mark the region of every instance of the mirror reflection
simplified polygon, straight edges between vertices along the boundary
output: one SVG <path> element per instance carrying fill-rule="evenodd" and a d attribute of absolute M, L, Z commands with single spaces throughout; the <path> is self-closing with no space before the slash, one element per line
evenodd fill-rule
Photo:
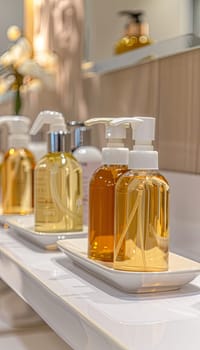
<path fill-rule="evenodd" d="M 85 29 L 86 33 L 85 46 L 85 59 L 92 61 L 98 61 L 113 56 L 115 45 L 120 39 L 122 37 L 127 24 L 127 18 L 118 15 L 120 11 L 129 10 L 140 10 L 144 11 L 145 17 L 145 22 L 149 24 L 149 30 L 150 36 L 154 42 L 157 42 L 190 33 L 194 31 L 193 7 L 198 5 L 196 1 L 190 0 L 171 0 L 167 1 L 151 0 L 120 0 L 108 1 L 104 0 L 100 1 L 96 0 L 85 0 Z"/>

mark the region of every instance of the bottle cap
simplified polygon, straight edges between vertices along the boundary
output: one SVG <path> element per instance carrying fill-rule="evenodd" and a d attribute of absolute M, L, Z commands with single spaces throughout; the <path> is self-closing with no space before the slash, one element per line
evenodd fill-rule
<path fill-rule="evenodd" d="M 69 131 L 67 131 L 67 130 L 63 114 L 55 111 L 43 111 L 38 114 L 38 115 L 34 122 L 30 131 L 30 135 L 35 135 L 42 127 L 45 124 L 49 124 L 50 128 L 49 127 L 48 138 L 48 151 L 51 152 L 69 152 L 71 149 L 71 135 Z"/>

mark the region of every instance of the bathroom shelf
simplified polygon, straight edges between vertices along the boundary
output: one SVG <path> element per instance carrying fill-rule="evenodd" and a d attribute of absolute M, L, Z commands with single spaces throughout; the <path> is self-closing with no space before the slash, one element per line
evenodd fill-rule
<path fill-rule="evenodd" d="M 147 350 L 164 350 L 176 346 L 176 350 L 196 349 L 200 348 L 200 334 L 199 330 L 200 320 L 200 277 L 196 278 L 193 282 L 184 286 L 181 290 L 162 293 L 153 293 L 134 295 L 123 293 L 73 264 L 69 258 L 62 252 L 46 252 L 35 245 L 26 241 L 11 229 L 0 228 L 0 277 L 37 312 L 56 333 L 69 345 L 75 350 Z"/>
<path fill-rule="evenodd" d="M 122 54 L 113 56 L 109 58 L 96 62 L 87 62 L 83 63 L 83 72 L 88 73 L 104 74 L 109 73 L 113 71 L 123 69 L 139 64 L 147 62 L 149 60 L 158 59 L 174 55 L 194 49 L 200 48 L 200 38 L 193 33 L 189 33 L 180 36 L 156 42 L 150 45 L 145 46 L 145 47 Z"/>

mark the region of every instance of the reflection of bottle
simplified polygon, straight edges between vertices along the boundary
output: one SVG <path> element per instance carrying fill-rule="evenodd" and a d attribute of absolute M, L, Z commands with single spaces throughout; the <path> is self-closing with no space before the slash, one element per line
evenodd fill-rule
<path fill-rule="evenodd" d="M 82 168 L 83 174 L 83 223 L 88 226 L 88 217 L 89 195 L 89 183 L 92 175 L 97 168 L 101 165 L 102 159 L 102 155 L 99 149 L 91 145 L 91 129 L 85 126 L 81 126 L 76 128 L 75 132 L 76 138 L 76 143 L 78 146 L 73 153 L 73 154 L 78 161 Z"/>
<path fill-rule="evenodd" d="M 90 182 L 89 199 L 89 215 L 88 248 L 88 256 L 93 259 L 105 261 L 113 261 L 114 233 L 114 209 L 115 189 L 115 185 L 120 176 L 127 171 L 128 153 L 128 148 L 124 148 L 124 144 L 122 140 L 126 138 L 126 131 L 124 126 L 112 127 L 109 124 L 113 118 L 95 118 L 85 122 L 86 125 L 91 125 L 101 123 L 106 124 L 106 131 L 107 147 L 102 149 L 102 161 L 103 165 L 96 170 L 93 175 Z"/>
<path fill-rule="evenodd" d="M 158 153 L 153 150 L 152 141 L 154 138 L 155 118 L 139 117 L 144 121 L 136 129 L 134 138 L 135 142 L 134 150 L 130 151 L 129 160 L 129 171 L 120 178 L 116 186 L 115 219 L 115 237 L 114 260 L 114 268 L 117 269 L 135 271 L 163 271 L 168 269 L 169 222 L 169 186 L 166 180 L 158 171 Z M 128 117 L 125 122 L 132 121 Z"/>
<path fill-rule="evenodd" d="M 142 17 L 144 13 L 141 11 L 122 11 L 118 14 L 127 16 L 131 19 L 130 20 L 126 26 L 126 29 L 124 35 L 117 43 L 115 47 L 115 54 L 120 54 L 132 50 L 143 47 L 152 43 L 152 42 L 149 36 L 149 28 L 148 23 L 145 23 L 142 19 Z"/>
<path fill-rule="evenodd" d="M 8 144 L 8 151 L 5 153 L 2 165 L 2 203 L 3 213 L 8 214 L 30 214 L 33 210 L 33 174 L 35 163 L 34 157 L 31 152 L 27 149 L 29 140 L 28 130 L 29 122 L 29 118 L 22 116 L 6 116 L 0 118 L 0 123 L 6 123 L 9 129 Z"/>
<path fill-rule="evenodd" d="M 37 164 L 35 170 L 35 230 L 43 232 L 54 232 L 77 231 L 82 230 L 82 170 L 78 163 L 72 155 L 70 151 L 70 133 L 66 131 L 66 126 L 62 114 L 56 112 L 44 111 L 39 114 L 34 123 L 31 130 L 31 134 L 36 134 L 45 123 L 50 124 L 50 131 L 48 134 L 48 147 L 49 151 Z"/>

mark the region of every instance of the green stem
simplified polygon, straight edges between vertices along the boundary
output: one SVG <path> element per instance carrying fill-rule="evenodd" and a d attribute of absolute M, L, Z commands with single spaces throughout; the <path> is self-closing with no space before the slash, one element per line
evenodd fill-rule
<path fill-rule="evenodd" d="M 15 93 L 15 98 L 14 109 L 15 115 L 19 115 L 20 109 L 21 111 L 22 104 L 21 97 L 19 89 L 17 89 Z"/>

